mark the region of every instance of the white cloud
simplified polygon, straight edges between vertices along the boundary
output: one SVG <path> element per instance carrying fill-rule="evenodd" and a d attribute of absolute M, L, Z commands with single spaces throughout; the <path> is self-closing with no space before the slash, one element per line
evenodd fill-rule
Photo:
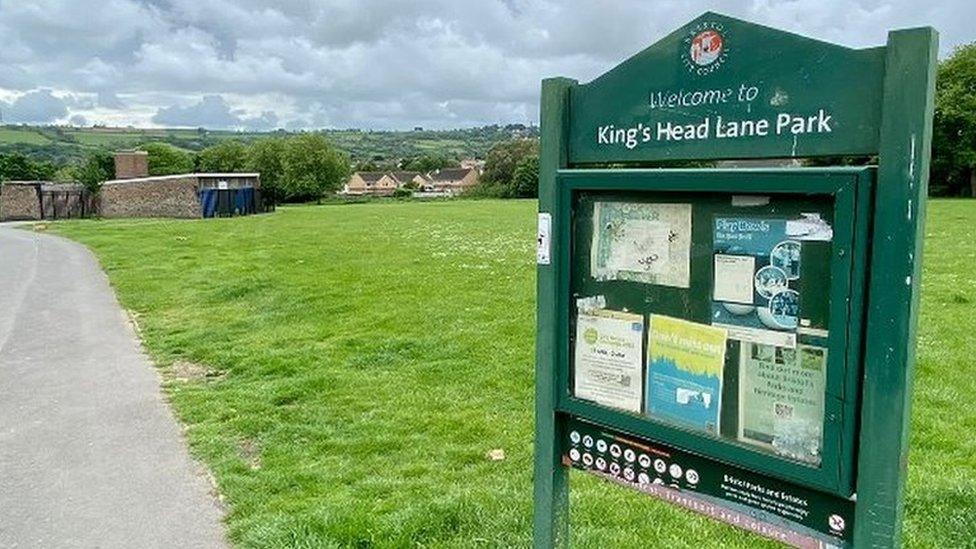
<path fill-rule="evenodd" d="M 326 0 L 105 0 L 95 9 L 88 3 L 69 0 L 0 1 L 0 31 L 5 43 L 0 52 L 0 98 L 40 100 L 44 89 L 59 90 L 53 97 L 87 98 L 88 102 L 66 101 L 63 115 L 49 98 L 49 110 L 31 115 L 62 122 L 77 114 L 92 122 L 230 127 L 292 127 L 327 126 L 376 128 L 449 127 L 537 120 L 539 83 L 543 77 L 565 75 L 586 82 L 697 16 L 703 8 L 675 0 L 623 0 L 612 2 L 517 0 L 462 2 L 454 0 Z M 942 31 L 942 54 L 974 37 L 967 24 L 976 14 L 972 0 L 935 0 L 922 5 L 904 0 L 730 0 L 715 9 L 720 12 L 855 47 L 884 44 L 888 29 L 932 24 Z"/>

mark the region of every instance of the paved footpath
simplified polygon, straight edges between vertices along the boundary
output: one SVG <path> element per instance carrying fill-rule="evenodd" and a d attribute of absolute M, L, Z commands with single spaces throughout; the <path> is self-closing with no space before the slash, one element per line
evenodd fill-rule
<path fill-rule="evenodd" d="M 212 488 L 201 467 L 190 459 L 179 427 L 161 395 L 157 374 L 142 350 L 94 257 L 84 247 L 63 239 L 0 225 L 0 548 L 206 548 L 226 546 L 219 506 L 211 493 Z"/>

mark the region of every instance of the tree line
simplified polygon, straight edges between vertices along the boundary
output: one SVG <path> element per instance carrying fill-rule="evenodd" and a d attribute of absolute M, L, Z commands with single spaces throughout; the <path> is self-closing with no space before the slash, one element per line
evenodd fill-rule
<path fill-rule="evenodd" d="M 347 154 L 337 149 L 321 134 L 309 133 L 289 136 L 263 138 L 249 142 L 225 140 L 196 152 L 185 150 L 163 142 L 148 142 L 136 148 L 148 152 L 149 175 L 156 176 L 198 172 L 257 172 L 261 174 L 262 189 L 278 202 L 298 202 L 315 200 L 339 190 L 348 178 L 353 167 Z M 488 152 L 482 184 L 471 194 L 479 196 L 510 198 L 536 196 L 538 184 L 538 138 L 517 138 L 496 145 Z M 91 152 L 80 162 L 59 166 L 49 161 L 33 159 L 20 153 L 0 154 L 0 180 L 39 180 L 80 182 L 95 193 L 103 182 L 114 178 L 114 156 L 106 151 Z M 458 159 L 428 152 L 417 157 L 393 161 L 376 158 L 357 163 L 355 169 L 361 171 L 384 171 L 401 170 L 427 173 L 440 169 L 459 166 Z"/>
<path fill-rule="evenodd" d="M 226 140 L 197 152 L 181 149 L 167 143 L 155 142 L 146 143 L 137 148 L 148 152 L 149 176 L 157 176 L 199 172 L 257 172 L 261 174 L 262 189 L 273 199 L 279 201 L 301 201 L 314 200 L 339 189 L 349 175 L 349 161 L 347 155 L 333 147 L 324 136 L 312 133 L 259 139 L 246 144 L 236 140 Z M 0 180 L 46 180 L 79 182 L 96 193 L 103 182 L 115 178 L 114 155 L 106 151 L 91 152 L 80 162 L 59 167 L 48 161 L 35 160 L 18 153 L 0 155 Z"/>
<path fill-rule="evenodd" d="M 348 156 L 334 147 L 324 136 L 314 133 L 308 133 L 282 137 L 271 137 L 256 140 L 246 144 L 235 140 L 226 140 L 195 153 L 179 149 L 163 143 L 149 143 L 139 148 L 148 152 L 149 175 L 166 175 L 195 172 L 225 173 L 234 172 L 257 172 L 261 174 L 262 190 L 278 201 L 304 201 L 317 199 L 328 193 L 337 191 L 348 177 L 350 166 Z"/>
<path fill-rule="evenodd" d="M 965 196 L 976 197 L 976 42 L 956 49 L 952 55 L 939 63 L 936 85 L 936 101 L 933 130 L 932 161 L 930 176 L 930 194 L 936 196 Z"/>

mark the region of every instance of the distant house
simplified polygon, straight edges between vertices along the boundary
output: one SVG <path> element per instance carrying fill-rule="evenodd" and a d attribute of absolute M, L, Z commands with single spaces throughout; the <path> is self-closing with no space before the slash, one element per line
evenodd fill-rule
<path fill-rule="evenodd" d="M 394 178 L 400 187 L 410 184 L 417 188 L 422 188 L 428 181 L 427 177 L 420 172 L 410 171 L 395 171 L 388 174 Z"/>
<path fill-rule="evenodd" d="M 481 159 L 473 158 L 465 158 L 460 161 L 460 168 L 468 168 L 477 169 L 479 173 L 483 173 L 484 168 L 485 164 L 485 160 Z"/>
<path fill-rule="evenodd" d="M 435 171 L 429 174 L 429 181 L 421 188 L 427 192 L 433 192 L 454 195 L 458 194 L 472 187 L 478 183 L 479 175 L 478 170 L 471 168 L 448 168 Z"/>
<path fill-rule="evenodd" d="M 352 195 L 370 195 L 387 196 L 392 194 L 400 185 L 397 180 L 388 173 L 380 172 L 355 172 L 349 179 L 343 189 L 343 194 Z"/>

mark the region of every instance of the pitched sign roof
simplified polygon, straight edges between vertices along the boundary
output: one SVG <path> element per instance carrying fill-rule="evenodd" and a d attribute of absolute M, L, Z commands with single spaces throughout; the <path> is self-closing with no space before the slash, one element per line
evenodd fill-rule
<path fill-rule="evenodd" d="M 813 156 L 836 154 L 872 154 L 878 151 L 881 97 L 885 63 L 885 48 L 852 49 L 708 12 L 589 83 L 574 87 L 570 96 L 570 110 L 573 114 L 569 138 L 569 162 L 645 161 L 671 159 Z"/>

